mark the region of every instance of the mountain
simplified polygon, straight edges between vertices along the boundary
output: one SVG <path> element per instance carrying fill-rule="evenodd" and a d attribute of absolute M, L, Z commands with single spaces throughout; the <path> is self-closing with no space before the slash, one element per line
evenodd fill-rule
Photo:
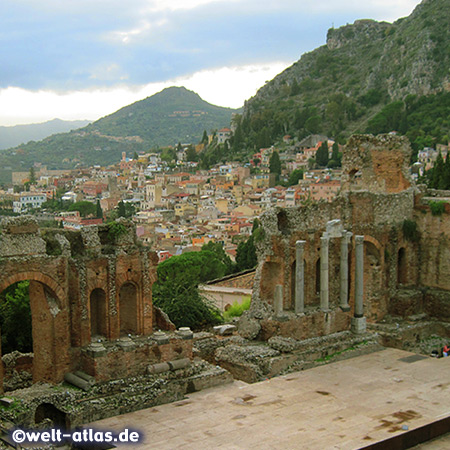
<path fill-rule="evenodd" d="M 328 31 L 326 44 L 303 56 L 295 63 L 258 90 L 257 94 L 246 102 L 241 123 L 242 145 L 247 147 L 271 144 L 287 133 L 300 138 L 309 134 L 322 133 L 344 142 L 349 135 L 356 132 L 379 131 L 380 127 L 373 127 L 373 121 L 380 122 L 378 115 L 389 116 L 384 125 L 388 132 L 396 129 L 388 127 L 403 125 L 405 134 L 411 131 L 408 122 L 409 105 L 413 103 L 420 109 L 419 115 L 425 119 L 427 115 L 419 100 L 426 98 L 429 104 L 441 104 L 440 97 L 450 90 L 450 0 L 423 0 L 407 18 L 400 19 L 393 23 L 359 20 L 352 24 Z M 415 128 L 415 134 L 425 133 L 431 141 L 448 139 L 450 124 L 447 117 L 440 115 L 436 120 L 440 117 L 439 130 Z M 399 116 L 398 120 L 389 120 L 394 113 Z"/>
<path fill-rule="evenodd" d="M 65 121 L 58 119 L 54 119 L 43 123 L 40 123 L 11 126 L 0 126 L 0 150 L 9 148 L 23 144 L 33 140 L 39 140 L 56 133 L 66 132 L 86 126 L 90 122 L 86 120 Z"/>
<path fill-rule="evenodd" d="M 208 132 L 229 125 L 233 113 L 241 111 L 212 105 L 201 99 L 199 95 L 182 87 L 170 87 L 152 96 L 125 107 L 82 128 L 65 133 L 55 134 L 37 142 L 33 142 L 0 152 L 0 165 L 15 170 L 28 170 L 34 162 L 40 162 L 50 168 L 72 168 L 78 165 L 111 164 L 119 160 L 122 152 L 132 153 L 162 146 L 175 145 L 179 142 L 184 143 L 197 143 L 201 140 L 204 129 Z"/>

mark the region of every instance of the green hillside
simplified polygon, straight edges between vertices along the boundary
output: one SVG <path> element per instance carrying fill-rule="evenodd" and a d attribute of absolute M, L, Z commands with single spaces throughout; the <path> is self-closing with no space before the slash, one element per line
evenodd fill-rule
<path fill-rule="evenodd" d="M 119 161 L 122 151 L 132 153 L 162 146 L 175 145 L 179 142 L 186 143 L 198 143 L 201 139 L 204 130 L 210 131 L 229 125 L 233 113 L 239 111 L 212 105 L 202 100 L 197 94 L 182 87 L 171 87 L 143 100 L 128 106 L 85 127 L 66 133 L 55 134 L 37 142 L 32 141 L 24 145 L 0 152 L 0 166 L 7 170 L 28 170 L 34 162 L 40 162 L 51 168 L 73 168 L 80 165 L 111 164 Z"/>
<path fill-rule="evenodd" d="M 449 134 L 448 116 L 444 107 L 438 123 L 439 130 L 421 130 L 417 123 L 417 117 L 426 116 L 426 108 L 422 111 L 419 99 L 425 96 L 430 96 L 427 104 L 439 103 L 439 95 L 450 89 L 450 0 L 424 0 L 409 17 L 399 20 L 392 24 L 370 20 L 360 20 L 350 25 L 328 31 L 327 44 L 302 56 L 300 60 L 262 87 L 253 98 L 247 101 L 240 126 L 240 147 L 248 149 L 272 144 L 286 134 L 301 138 L 312 133 L 325 134 L 342 142 L 352 133 L 372 131 L 377 113 L 392 114 L 384 109 L 393 102 L 401 102 L 402 115 L 406 116 L 408 105 L 413 106 L 418 114 L 410 117 L 418 133 L 426 134 L 433 141 L 444 140 Z M 403 133 L 410 131 L 408 123 L 403 120 Z M 390 131 L 388 122 L 383 131 Z M 390 109 L 398 112 L 399 106 Z"/>

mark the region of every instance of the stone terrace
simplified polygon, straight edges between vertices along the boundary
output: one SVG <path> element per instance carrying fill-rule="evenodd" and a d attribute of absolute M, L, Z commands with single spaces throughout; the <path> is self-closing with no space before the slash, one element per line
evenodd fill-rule
<path fill-rule="evenodd" d="M 450 381 L 449 383 L 450 358 L 434 359 L 395 349 L 387 349 L 382 351 L 249 385 L 239 381 L 232 384 L 189 395 L 185 400 L 100 421 L 90 425 L 100 429 L 111 429 L 119 431 L 128 428 L 142 430 L 146 436 L 140 445 L 130 447 L 121 445 L 121 449 L 132 448 L 160 450 L 181 448 L 186 449 L 291 449 L 298 448 L 312 450 L 361 448 L 406 432 L 403 428 L 414 429 L 449 416 Z M 443 436 L 436 443 L 421 444 L 420 449 L 439 449 L 450 448 L 450 436 Z"/>

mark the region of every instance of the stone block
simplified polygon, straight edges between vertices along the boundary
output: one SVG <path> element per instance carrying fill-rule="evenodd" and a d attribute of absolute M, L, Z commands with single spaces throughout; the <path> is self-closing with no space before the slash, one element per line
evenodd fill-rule
<path fill-rule="evenodd" d="M 223 325 L 215 326 L 214 329 L 215 334 L 222 336 L 227 336 L 232 335 L 235 330 L 237 329 L 235 325 L 227 324 Z"/>
<path fill-rule="evenodd" d="M 0 405 L 7 407 L 11 406 L 14 402 L 14 400 L 10 398 L 6 397 L 2 397 L 1 399 L 0 397 Z"/>
<path fill-rule="evenodd" d="M 355 317 L 351 319 L 351 331 L 355 334 L 362 334 L 366 333 L 367 324 L 366 323 L 366 319 L 365 317 L 357 318 Z"/>

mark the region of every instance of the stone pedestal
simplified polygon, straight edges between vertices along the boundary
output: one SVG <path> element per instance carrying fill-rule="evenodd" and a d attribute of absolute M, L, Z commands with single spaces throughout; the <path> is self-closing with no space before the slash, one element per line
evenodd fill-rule
<path fill-rule="evenodd" d="M 161 332 L 157 331 L 159 332 L 154 332 L 152 336 L 152 339 L 156 341 L 157 345 L 160 345 L 169 344 L 170 340 L 168 336 L 163 332 Z"/>
<path fill-rule="evenodd" d="M 353 317 L 351 320 L 351 331 L 355 334 L 364 334 L 366 331 L 366 318 L 364 317 Z"/>
<path fill-rule="evenodd" d="M 300 314 L 304 314 L 304 248 L 306 241 L 298 240 L 300 241 L 296 241 L 296 261 L 295 284 L 295 302 L 294 309 L 295 313 Z"/>

